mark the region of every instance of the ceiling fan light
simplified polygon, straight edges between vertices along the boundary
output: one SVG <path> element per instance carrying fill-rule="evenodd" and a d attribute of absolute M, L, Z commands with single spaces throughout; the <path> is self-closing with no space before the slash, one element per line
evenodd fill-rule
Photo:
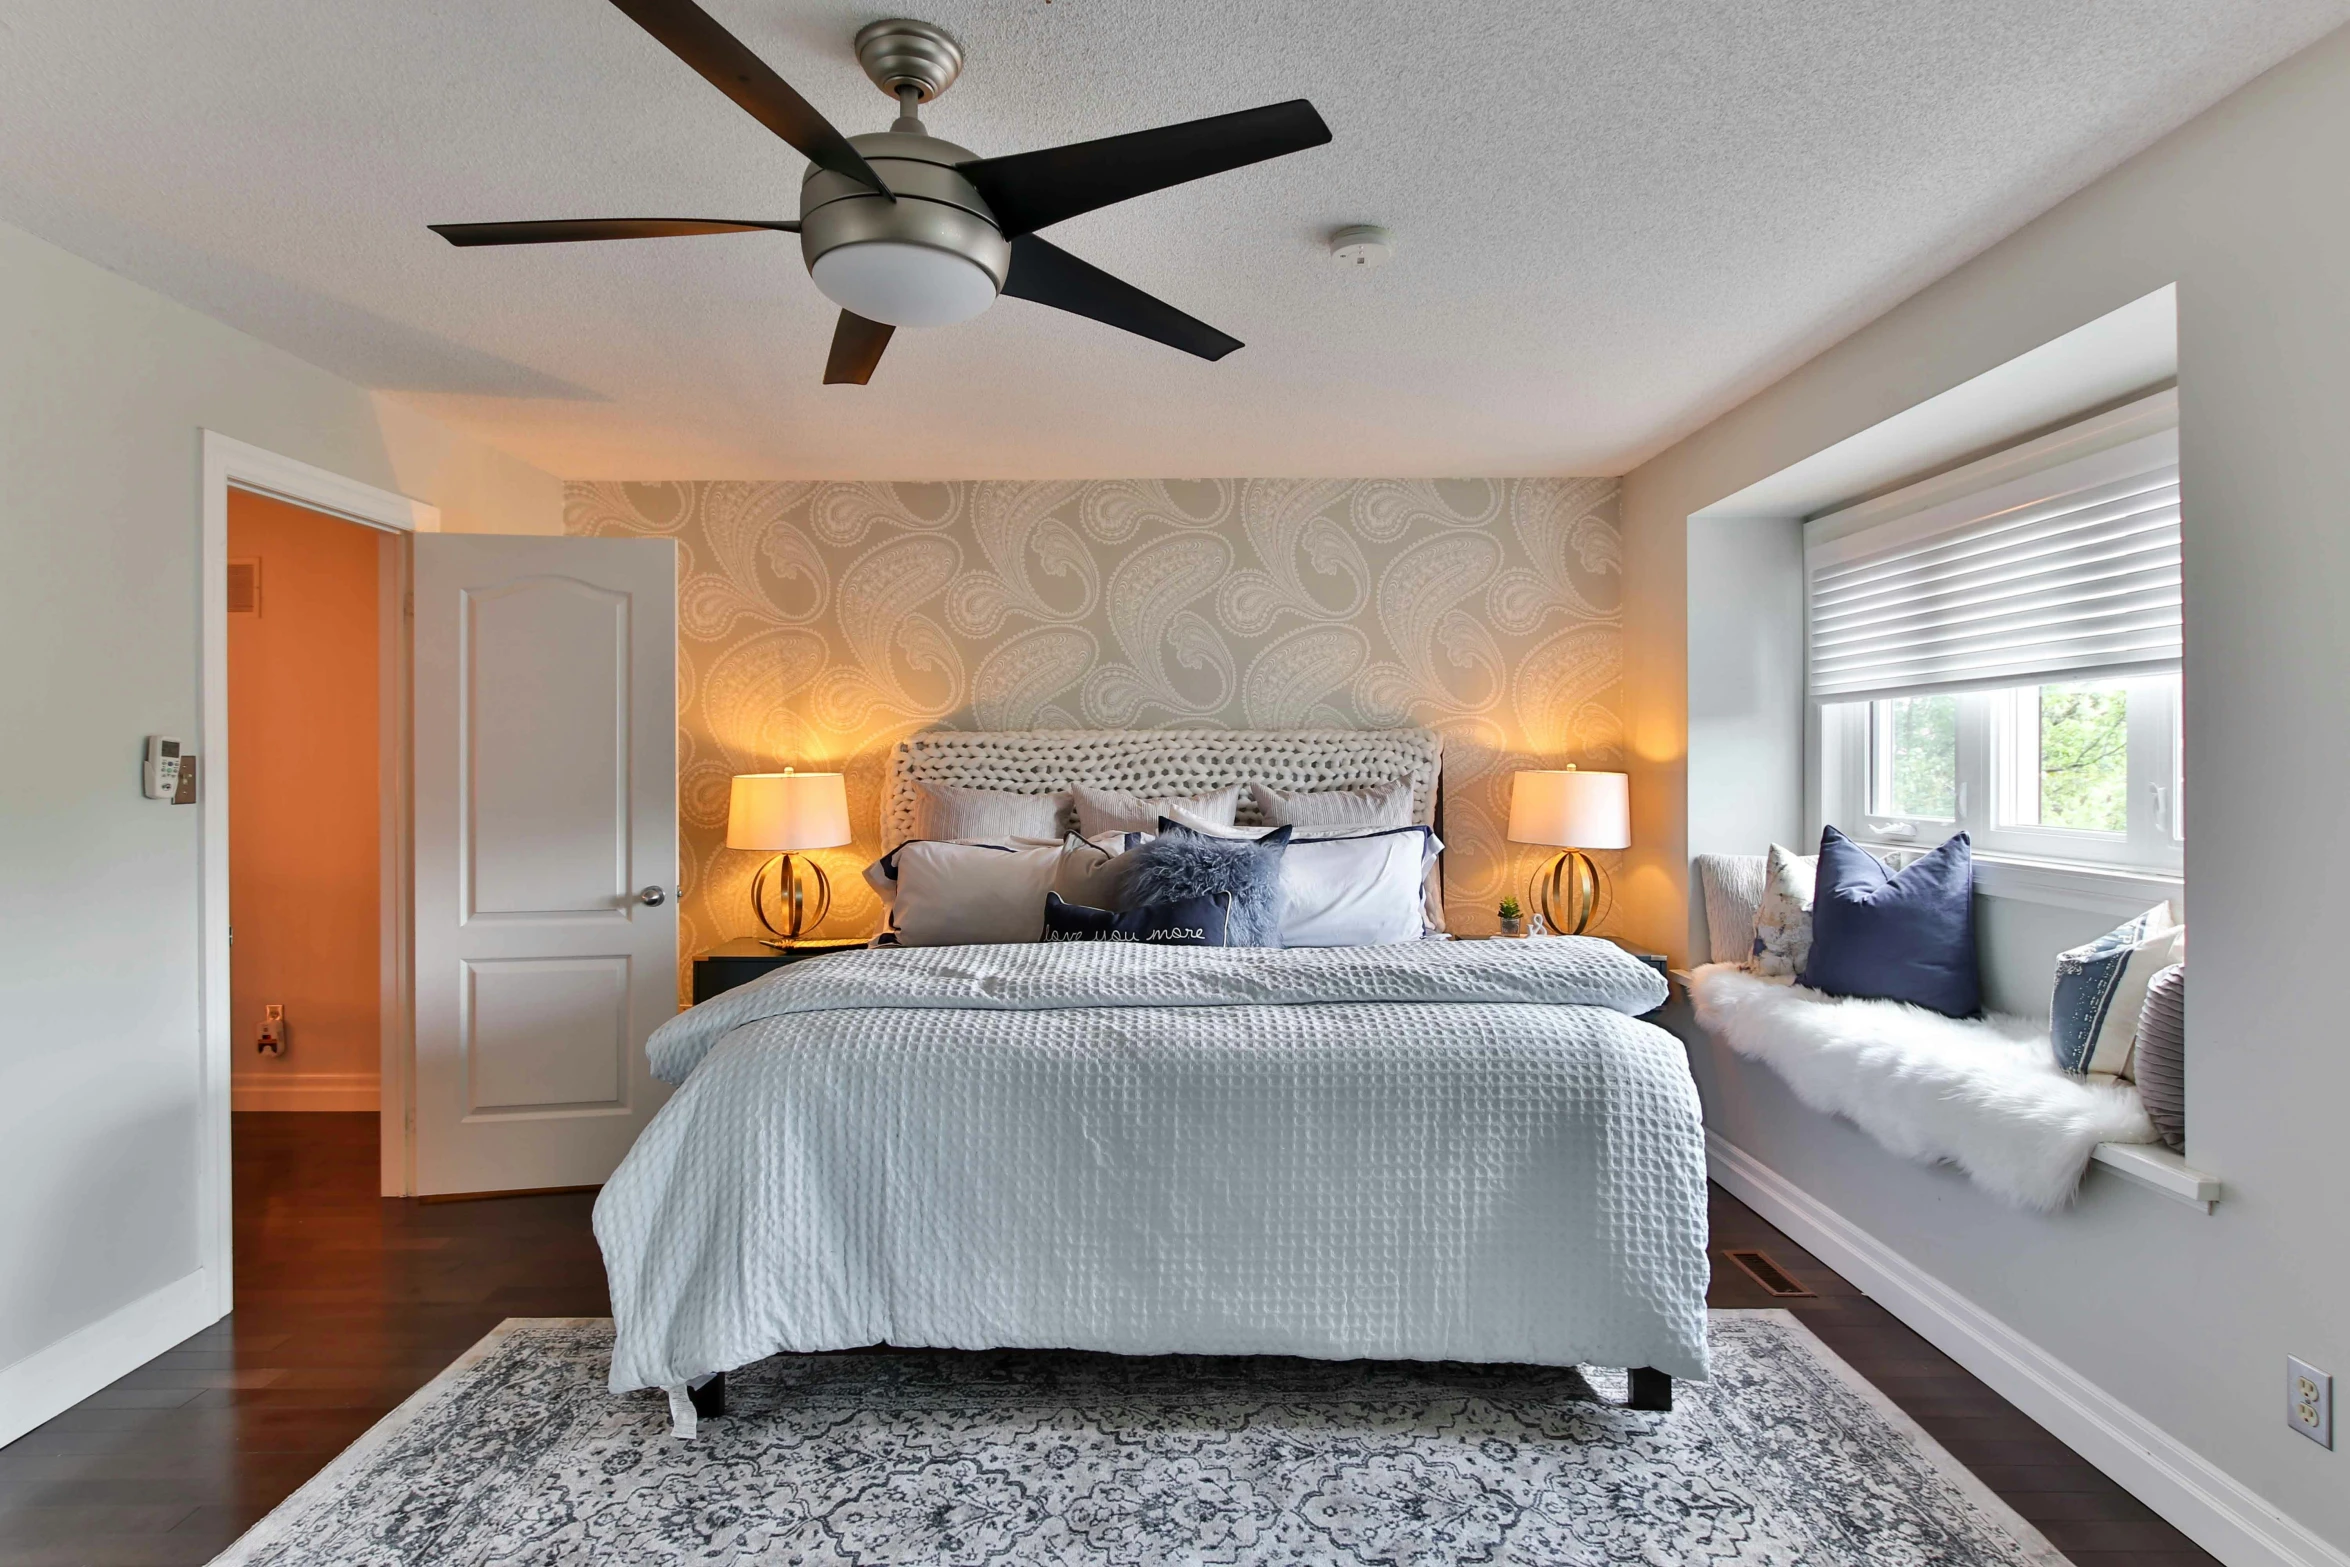
<path fill-rule="evenodd" d="M 840 246 L 818 257 L 809 270 L 820 292 L 847 310 L 870 320 L 900 327 L 944 326 L 975 318 L 996 300 L 996 281 L 979 265 L 955 254 L 929 246 L 893 241 L 873 241 Z"/>

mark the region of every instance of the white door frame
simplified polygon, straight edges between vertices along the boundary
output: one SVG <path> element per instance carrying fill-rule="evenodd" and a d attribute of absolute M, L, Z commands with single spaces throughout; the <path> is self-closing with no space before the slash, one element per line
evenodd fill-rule
<path fill-rule="evenodd" d="M 229 490 L 242 488 L 396 535 L 440 531 L 440 509 L 205 429 L 202 441 L 199 649 L 200 719 L 198 738 L 201 1095 L 205 1114 L 200 1161 L 201 1250 L 217 1316 L 232 1308 L 231 1075 L 235 1038 L 230 1008 L 227 550 Z M 408 694 L 405 549 L 400 573 L 378 595 L 386 648 L 380 674 L 381 768 L 381 1060 L 382 1188 L 387 1195 L 405 1194 L 411 1187 L 409 1124 L 409 883 Z"/>

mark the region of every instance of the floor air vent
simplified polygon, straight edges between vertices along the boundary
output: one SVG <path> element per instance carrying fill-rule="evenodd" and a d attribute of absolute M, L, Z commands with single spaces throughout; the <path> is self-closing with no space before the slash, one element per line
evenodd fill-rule
<path fill-rule="evenodd" d="M 1764 1252 L 1756 1249 L 1727 1250 L 1724 1255 L 1762 1286 L 1771 1296 L 1779 1298 L 1814 1298 L 1814 1292 L 1804 1287 L 1789 1275 Z"/>

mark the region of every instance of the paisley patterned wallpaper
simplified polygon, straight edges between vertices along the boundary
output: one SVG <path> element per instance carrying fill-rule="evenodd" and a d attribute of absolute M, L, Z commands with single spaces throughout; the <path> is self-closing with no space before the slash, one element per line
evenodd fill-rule
<path fill-rule="evenodd" d="M 882 762 L 898 737 L 923 728 L 1432 727 L 1444 732 L 1447 917 L 1462 932 L 1492 931 L 1498 897 L 1523 885 L 1545 853 L 1504 841 L 1510 771 L 1526 766 L 1622 763 L 1620 558 L 1615 480 L 1488 480 L 574 483 L 566 488 L 568 533 L 670 535 L 682 543 L 679 665 L 683 948 L 688 953 L 753 929 L 747 889 L 760 857 L 722 847 L 730 776 L 789 765 L 845 771 L 859 843 L 821 856 L 837 889 L 827 935 L 876 930 L 882 911 L 857 874 L 874 854 Z"/>

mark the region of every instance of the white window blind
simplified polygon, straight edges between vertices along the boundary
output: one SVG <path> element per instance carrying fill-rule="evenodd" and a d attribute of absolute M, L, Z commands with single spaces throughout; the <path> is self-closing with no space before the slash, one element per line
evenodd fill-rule
<path fill-rule="evenodd" d="M 2176 431 L 2169 430 L 1807 548 L 1809 688 L 1817 700 L 1853 701 L 1921 690 L 2008 686 L 2046 679 L 2145 674 L 2179 666 L 2183 649 L 2180 496 Z"/>

